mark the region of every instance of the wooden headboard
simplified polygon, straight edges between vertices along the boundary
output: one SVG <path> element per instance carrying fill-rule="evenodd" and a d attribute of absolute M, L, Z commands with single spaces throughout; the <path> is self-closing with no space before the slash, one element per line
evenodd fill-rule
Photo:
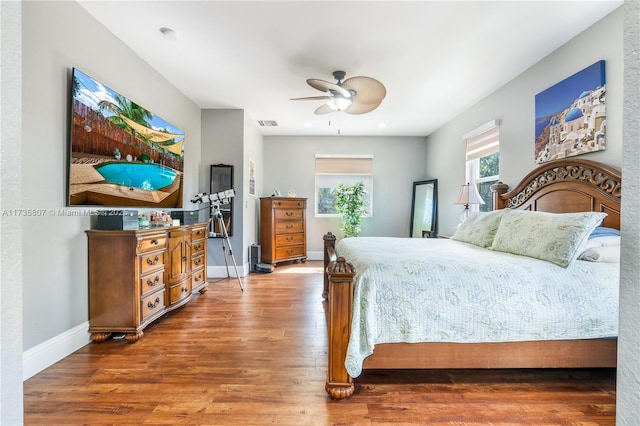
<path fill-rule="evenodd" d="M 559 213 L 593 211 L 608 213 L 603 222 L 603 226 L 620 229 L 621 185 L 621 173 L 614 168 L 594 161 L 574 159 L 561 159 L 548 162 L 535 169 L 526 176 L 522 180 L 513 190 L 508 191 L 508 186 L 500 182 L 492 186 L 494 209 L 511 208 Z"/>

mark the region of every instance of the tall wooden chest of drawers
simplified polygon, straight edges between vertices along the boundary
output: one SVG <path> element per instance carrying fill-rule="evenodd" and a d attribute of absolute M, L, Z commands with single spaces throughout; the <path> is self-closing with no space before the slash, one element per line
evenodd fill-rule
<path fill-rule="evenodd" d="M 206 253 L 206 241 L 207 223 L 184 226 L 135 230 L 86 230 L 88 236 L 89 330 L 93 342 L 100 342 L 109 338 L 113 332 L 124 333 L 127 341 L 134 342 L 140 339 L 146 326 L 166 313 L 188 302 L 196 291 L 203 293 L 207 290 Z"/>
<path fill-rule="evenodd" d="M 306 235 L 306 198 L 280 197 L 262 197 L 260 205 L 260 213 L 261 219 L 260 226 L 261 262 L 274 265 L 286 261 L 306 261 L 307 256 Z"/>

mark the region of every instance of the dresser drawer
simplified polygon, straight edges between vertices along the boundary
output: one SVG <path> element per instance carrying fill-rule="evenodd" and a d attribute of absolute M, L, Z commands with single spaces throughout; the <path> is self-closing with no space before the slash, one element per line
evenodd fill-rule
<path fill-rule="evenodd" d="M 191 280 L 189 279 L 182 282 L 181 283 L 170 288 L 170 295 L 169 304 L 173 304 L 191 295 Z"/>
<path fill-rule="evenodd" d="M 194 270 L 201 268 L 204 266 L 204 262 L 205 256 L 204 258 L 204 253 L 203 253 L 198 256 L 193 256 L 192 258 L 191 265 L 191 269 Z"/>
<path fill-rule="evenodd" d="M 147 318 L 159 312 L 163 311 L 165 307 L 164 300 L 164 290 L 163 290 L 144 297 L 141 301 L 141 306 L 142 318 L 143 322 Z"/>
<path fill-rule="evenodd" d="M 205 270 L 203 269 L 199 269 L 201 270 L 195 271 L 192 274 L 192 289 L 195 288 L 199 287 L 206 279 L 205 274 Z"/>
<path fill-rule="evenodd" d="M 165 252 L 161 251 L 159 252 L 146 253 L 139 256 L 140 262 L 140 271 L 142 275 L 148 271 L 163 268 L 164 264 L 164 258 Z"/>
<path fill-rule="evenodd" d="M 141 240 L 139 244 L 138 253 L 143 253 L 145 252 L 157 250 L 165 247 L 166 241 L 166 236 L 162 236 L 146 237 Z"/>
<path fill-rule="evenodd" d="M 280 247 L 285 246 L 302 244 L 305 238 L 304 233 L 294 233 L 290 234 L 279 234 L 275 236 L 275 243 L 276 247 Z"/>
<path fill-rule="evenodd" d="M 199 255 L 197 254 L 203 253 L 206 246 L 206 242 L 205 240 L 201 240 L 199 241 L 193 241 L 192 244 L 192 256 L 195 255 Z"/>
<path fill-rule="evenodd" d="M 283 222 L 279 222 L 275 224 L 275 235 L 281 234 L 290 233 L 299 233 L 304 231 L 304 222 L 300 221 L 285 221 Z"/>
<path fill-rule="evenodd" d="M 140 285 L 141 293 L 143 297 L 150 293 L 155 291 L 160 288 L 164 288 L 164 269 L 162 269 L 145 276 L 140 279 Z"/>
<path fill-rule="evenodd" d="M 205 227 L 200 227 L 192 230 L 192 234 L 191 236 L 192 240 L 204 239 L 207 235 L 207 232 Z"/>
<path fill-rule="evenodd" d="M 294 258 L 305 257 L 307 253 L 304 253 L 304 245 L 297 245 L 299 246 L 294 246 L 276 247 L 275 251 L 276 253 L 276 259 L 281 260 L 289 258 Z"/>
<path fill-rule="evenodd" d="M 301 221 L 303 218 L 303 209 L 276 209 L 274 212 L 276 221 L 295 220 Z"/>
<path fill-rule="evenodd" d="M 297 209 L 301 209 L 305 208 L 305 204 L 306 204 L 304 200 L 298 200 L 294 199 L 290 200 L 284 199 L 274 199 L 271 206 L 275 209 L 292 209 L 296 208 Z"/>

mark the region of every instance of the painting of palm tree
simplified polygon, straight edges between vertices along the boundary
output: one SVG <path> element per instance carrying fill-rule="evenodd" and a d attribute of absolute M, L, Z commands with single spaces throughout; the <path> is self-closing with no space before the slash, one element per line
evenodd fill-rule
<path fill-rule="evenodd" d="M 170 207 L 181 207 L 184 163 L 184 132 L 136 103 L 74 68 L 71 81 L 72 115 L 69 184 L 69 205 L 147 206 Z"/>

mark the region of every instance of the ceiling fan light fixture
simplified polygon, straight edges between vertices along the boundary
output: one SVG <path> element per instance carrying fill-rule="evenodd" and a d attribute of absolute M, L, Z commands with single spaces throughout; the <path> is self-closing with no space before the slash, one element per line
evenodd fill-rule
<path fill-rule="evenodd" d="M 334 111 L 342 111 L 346 109 L 351 106 L 352 102 L 353 101 L 349 98 L 341 97 L 332 97 L 334 98 L 328 100 L 326 105 Z"/>

